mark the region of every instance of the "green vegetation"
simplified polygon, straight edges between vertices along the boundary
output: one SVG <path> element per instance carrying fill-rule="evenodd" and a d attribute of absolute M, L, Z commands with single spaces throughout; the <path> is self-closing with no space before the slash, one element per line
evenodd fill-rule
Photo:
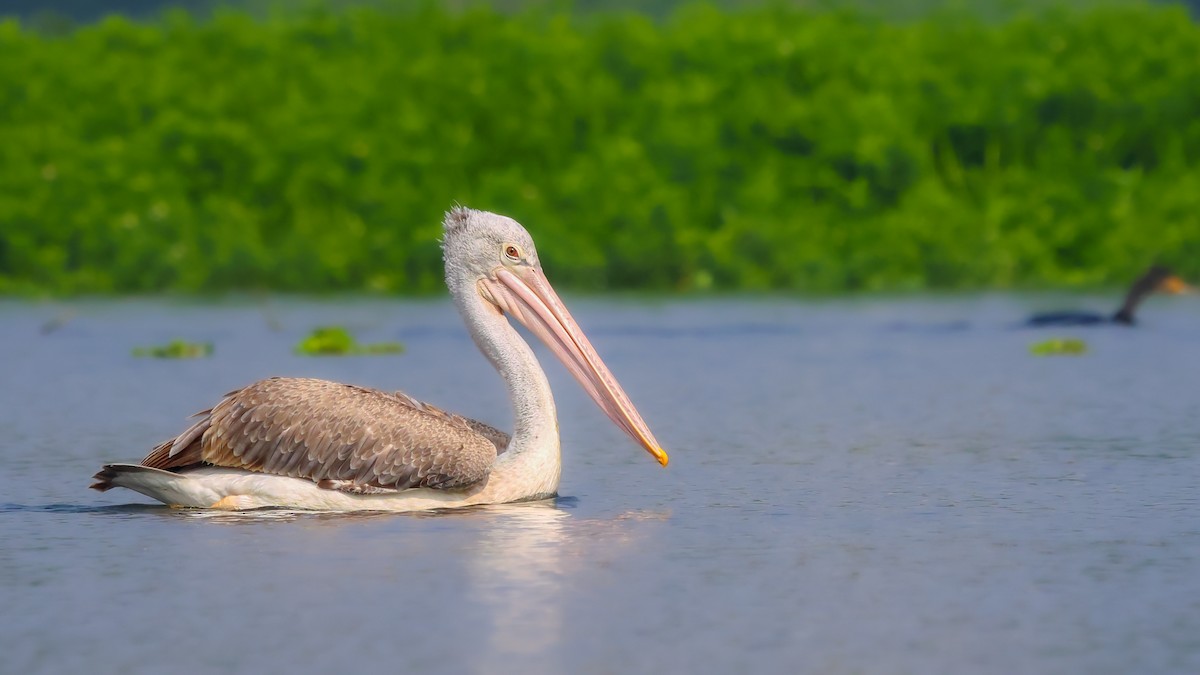
<path fill-rule="evenodd" d="M 1156 259 L 1192 278 L 1200 274 L 1200 28 L 1179 8 L 1126 7 L 1020 15 L 994 23 L 946 12 L 899 24 L 854 14 L 779 7 L 732 12 L 692 5 L 657 21 L 633 14 L 451 12 L 430 6 L 414 10 L 316 10 L 261 20 L 228 11 L 203 22 L 175 13 L 151 25 L 113 19 L 55 36 L 0 22 L 0 292 L 206 291 L 227 289 L 440 291 L 439 216 L 453 202 L 509 213 L 530 227 L 556 285 L 587 289 L 884 289 L 1123 284 Z"/>
<path fill-rule="evenodd" d="M 1075 338 L 1056 338 L 1041 341 L 1030 345 L 1029 349 L 1031 354 L 1039 356 L 1064 355 L 1084 355 L 1087 351 L 1087 345 L 1084 340 Z"/>
<path fill-rule="evenodd" d="M 315 329 L 295 347 L 296 354 L 311 356 L 403 354 L 404 346 L 398 342 L 385 342 L 362 345 L 358 344 L 354 337 L 344 328 L 339 326 L 326 326 Z"/>
<path fill-rule="evenodd" d="M 136 357 L 148 357 L 168 359 L 187 359 L 204 358 L 212 355 L 214 346 L 210 343 L 198 343 L 190 342 L 180 339 L 174 339 L 165 345 L 159 346 L 133 348 L 132 355 Z"/>

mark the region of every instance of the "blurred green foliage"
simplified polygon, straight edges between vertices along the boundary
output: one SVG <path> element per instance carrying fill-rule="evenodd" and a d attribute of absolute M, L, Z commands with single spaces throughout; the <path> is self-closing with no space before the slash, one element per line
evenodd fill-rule
<path fill-rule="evenodd" d="M 165 345 L 148 347 L 137 347 L 132 350 L 132 355 L 136 357 L 149 357 L 167 359 L 188 359 L 203 358 L 211 356 L 213 352 L 213 344 L 206 342 L 191 342 L 181 339 L 174 339 Z"/>
<path fill-rule="evenodd" d="M 1194 278 L 1200 271 L 1200 29 L 1182 9 L 1127 7 L 1045 12 L 991 23 L 943 12 L 913 22 L 890 23 L 852 13 L 776 7 L 732 12 L 697 4 L 655 21 L 629 12 L 578 17 L 550 12 L 446 11 L 431 5 L 410 11 L 312 9 L 265 19 L 227 11 L 201 23 L 179 12 L 148 25 L 115 18 L 57 35 L 33 32 L 10 19 L 0 29 L 0 292 L 110 292 L 247 288 L 429 292 L 441 289 L 440 216 L 454 202 L 513 215 L 531 228 L 551 278 L 560 286 L 590 289 L 897 289 L 1122 283 L 1157 259 Z"/>
<path fill-rule="evenodd" d="M 1031 344 L 1029 348 L 1031 354 L 1039 356 L 1070 355 L 1074 356 L 1086 354 L 1087 350 L 1087 345 L 1085 341 L 1077 338 L 1055 338 L 1041 341 Z"/>
<path fill-rule="evenodd" d="M 325 326 L 316 328 L 295 347 L 296 354 L 311 356 L 326 356 L 399 354 L 404 352 L 404 344 L 397 342 L 384 342 L 361 345 L 348 330 L 340 326 Z"/>

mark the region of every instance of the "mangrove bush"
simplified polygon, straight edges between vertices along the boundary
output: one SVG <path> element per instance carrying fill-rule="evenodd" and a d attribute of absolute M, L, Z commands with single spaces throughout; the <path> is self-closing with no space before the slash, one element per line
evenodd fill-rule
<path fill-rule="evenodd" d="M 61 33 L 38 32 L 9 19 L 0 28 L 0 292 L 206 291 L 239 288 L 429 292 L 440 288 L 439 222 L 454 202 L 513 215 L 531 228 L 555 283 L 579 289 L 883 289 L 1122 283 L 1156 259 L 1193 276 L 1200 272 L 1200 30 L 1183 10 L 1143 6 L 1038 13 L 989 23 L 952 13 L 896 24 L 855 14 L 775 7 L 733 12 L 696 4 L 658 21 L 628 13 L 580 17 L 542 12 L 448 11 L 430 5 L 415 10 L 315 9 L 263 19 L 227 10 L 201 22 L 179 12 L 145 24 L 114 17 Z"/>

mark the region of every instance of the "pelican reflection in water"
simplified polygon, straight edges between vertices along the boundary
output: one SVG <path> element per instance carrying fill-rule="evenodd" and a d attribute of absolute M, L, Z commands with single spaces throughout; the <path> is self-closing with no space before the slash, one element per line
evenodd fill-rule
<path fill-rule="evenodd" d="M 230 393 L 177 437 L 160 444 L 138 464 L 108 464 L 95 476 L 94 489 L 129 488 L 170 505 L 234 510 L 273 507 L 319 510 L 373 510 L 412 511 L 531 500 L 555 495 L 559 483 L 561 459 L 556 411 L 549 384 L 534 354 L 506 317 L 513 317 L 540 338 L 564 364 L 608 417 L 665 466 L 669 458 L 544 276 L 532 238 L 517 221 L 495 214 L 457 207 L 445 216 L 443 245 L 446 283 L 474 341 L 505 381 L 515 417 L 512 436 L 490 426 L 396 393 L 313 379 L 271 377 Z"/>

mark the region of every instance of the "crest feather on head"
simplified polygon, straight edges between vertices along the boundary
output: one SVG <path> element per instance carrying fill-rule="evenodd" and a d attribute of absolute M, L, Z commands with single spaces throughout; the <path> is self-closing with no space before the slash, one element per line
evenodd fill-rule
<path fill-rule="evenodd" d="M 445 235 L 453 235 L 465 227 L 470 218 L 475 212 L 475 210 L 456 204 L 446 213 L 443 221 Z"/>
<path fill-rule="evenodd" d="M 531 238 L 526 230 L 517 222 L 511 218 L 490 212 L 473 209 L 456 204 L 445 214 L 441 244 L 447 263 L 452 249 L 462 249 L 456 254 L 462 259 L 458 262 L 465 264 L 468 258 L 483 256 L 477 263 L 490 265 L 498 255 L 502 244 L 511 242 L 523 249 L 530 260 L 537 261 L 536 252 Z M 490 261 L 485 263 L 483 257 Z"/>

